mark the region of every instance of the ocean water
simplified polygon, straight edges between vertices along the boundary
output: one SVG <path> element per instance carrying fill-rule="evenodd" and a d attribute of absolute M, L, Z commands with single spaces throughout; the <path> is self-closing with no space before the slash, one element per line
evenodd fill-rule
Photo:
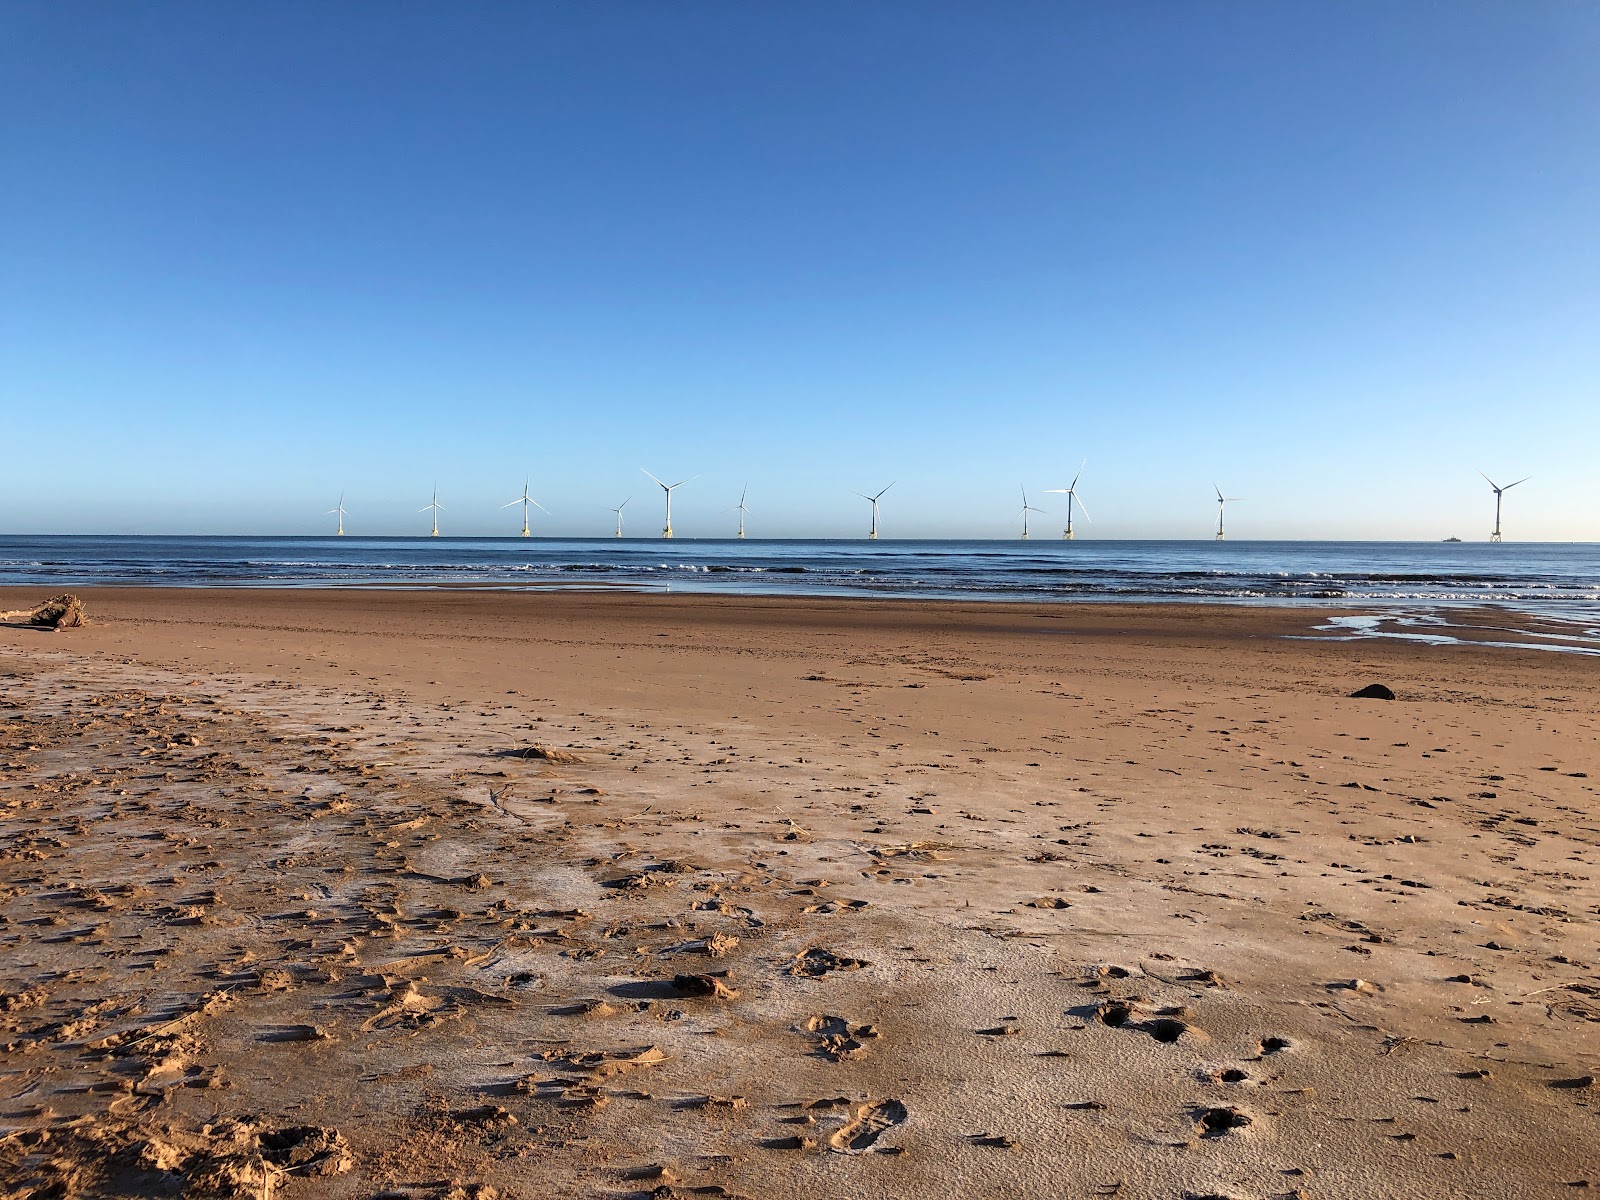
<path fill-rule="evenodd" d="M 1322 605 L 1495 605 L 1600 623 L 1600 544 L 1123 541 L 951 541 L 435 538 L 0 536 L 0 584 L 64 588 L 93 585 L 333 587 L 366 586 L 618 587 L 655 591 L 1047 601 L 1182 601 Z"/>

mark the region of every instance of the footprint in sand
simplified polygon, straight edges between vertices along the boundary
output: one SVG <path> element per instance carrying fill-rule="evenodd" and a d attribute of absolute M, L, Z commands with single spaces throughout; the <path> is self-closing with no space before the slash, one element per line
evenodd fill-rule
<path fill-rule="evenodd" d="M 786 974 L 800 976 L 819 977 L 834 971 L 859 969 L 872 965 L 865 960 L 839 955 L 825 948 L 815 947 L 806 950 L 796 956 L 786 969 Z"/>
<path fill-rule="evenodd" d="M 905 1121 L 908 1111 L 899 1100 L 887 1099 L 879 1102 L 864 1105 L 858 1109 L 856 1115 L 828 1138 L 828 1145 L 832 1150 L 843 1153 L 860 1153 L 870 1149 L 885 1132 Z"/>
<path fill-rule="evenodd" d="M 832 1015 L 820 1015 L 808 1018 L 803 1025 L 804 1031 L 815 1036 L 815 1053 L 833 1063 L 865 1054 L 864 1039 L 876 1039 L 880 1034 L 872 1024 L 855 1024 L 844 1018 Z"/>
<path fill-rule="evenodd" d="M 1217 1138 L 1247 1127 L 1254 1123 L 1252 1117 L 1240 1109 L 1232 1107 L 1210 1107 L 1195 1111 L 1196 1133 L 1205 1138 Z"/>
<path fill-rule="evenodd" d="M 1171 1017 L 1162 1017 L 1145 1022 L 1143 1027 L 1156 1041 L 1169 1044 L 1176 1043 L 1181 1040 L 1193 1043 L 1210 1041 L 1209 1036 L 1202 1030 L 1182 1020 Z"/>

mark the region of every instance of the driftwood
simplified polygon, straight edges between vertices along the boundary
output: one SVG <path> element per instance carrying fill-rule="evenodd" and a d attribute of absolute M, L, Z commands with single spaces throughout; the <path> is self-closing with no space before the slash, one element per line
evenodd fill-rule
<path fill-rule="evenodd" d="M 83 602 L 73 594 L 64 594 L 52 598 L 30 609 L 14 610 L 0 612 L 0 622 L 19 622 L 50 629 L 73 628 L 87 624 Z"/>

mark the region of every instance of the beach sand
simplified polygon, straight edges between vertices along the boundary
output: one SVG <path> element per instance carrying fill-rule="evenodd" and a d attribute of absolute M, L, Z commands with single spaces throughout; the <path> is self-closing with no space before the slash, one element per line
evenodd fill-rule
<path fill-rule="evenodd" d="M 996 605 L 547 592 L 86 590 L 91 627 L 57 633 L 0 627 L 0 1196 L 547 1197 L 1534 1197 L 1600 1185 L 1600 947 L 1596 947 L 1600 676 L 1594 659 L 1514 649 L 1307 638 L 1314 613 L 1268 608 Z M 1373 681 L 1394 687 L 1393 702 L 1348 697 Z M 4 589 L 0 609 L 37 603 L 43 593 Z"/>

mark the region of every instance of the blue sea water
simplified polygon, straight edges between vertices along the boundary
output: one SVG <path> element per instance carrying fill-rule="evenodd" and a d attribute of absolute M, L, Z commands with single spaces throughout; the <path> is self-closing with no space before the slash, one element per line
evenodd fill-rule
<path fill-rule="evenodd" d="M 656 591 L 1048 601 L 1186 601 L 1344 606 L 1491 604 L 1600 624 L 1600 544 L 1121 541 L 951 541 L 429 538 L 44 536 L 0 535 L 0 584 L 61 588 L 94 585 L 338 587 L 386 586 L 617 587 Z"/>

